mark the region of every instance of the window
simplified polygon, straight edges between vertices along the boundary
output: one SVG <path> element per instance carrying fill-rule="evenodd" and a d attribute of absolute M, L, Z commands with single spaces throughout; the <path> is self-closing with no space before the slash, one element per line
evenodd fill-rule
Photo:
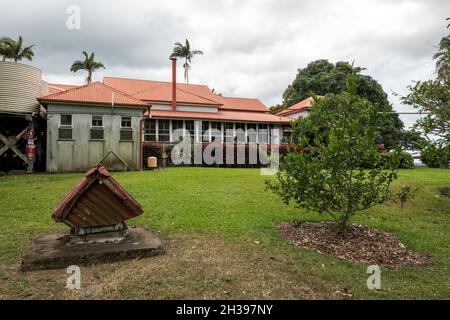
<path fill-rule="evenodd" d="M 104 138 L 104 132 L 103 128 L 93 127 L 90 132 L 91 134 L 91 140 L 103 140 Z"/>
<path fill-rule="evenodd" d="M 152 119 L 148 119 L 145 123 L 144 132 L 144 140 L 147 141 L 156 141 L 156 120 Z"/>
<path fill-rule="evenodd" d="M 92 126 L 95 127 L 102 127 L 103 125 L 103 117 L 101 116 L 92 116 Z"/>
<path fill-rule="evenodd" d="M 182 133 L 183 127 L 183 120 L 172 120 L 172 140 L 174 140 L 174 142 L 178 142 L 178 140 L 181 140 L 183 135 L 183 131 Z M 176 130 L 179 138 L 177 141 L 175 141 L 175 134 Z"/>
<path fill-rule="evenodd" d="M 71 126 L 72 124 L 72 115 L 63 115 L 65 114 L 61 115 L 60 121 L 60 125 L 63 126 Z"/>
<path fill-rule="evenodd" d="M 257 128 L 256 124 L 252 124 L 250 123 L 248 124 L 247 125 L 247 139 L 248 143 L 256 143 L 257 141 Z"/>
<path fill-rule="evenodd" d="M 72 115 L 61 114 L 60 119 L 60 123 L 61 127 L 58 130 L 58 139 L 61 140 L 72 140 L 72 128 L 69 126 L 72 126 Z"/>
<path fill-rule="evenodd" d="M 194 121 L 188 120 L 186 120 L 185 123 L 185 128 L 187 132 L 190 136 L 190 137 L 193 141 L 195 138 L 195 128 Z"/>
<path fill-rule="evenodd" d="M 269 141 L 271 141 L 271 143 L 275 143 L 277 144 L 282 142 L 282 133 L 280 129 L 275 127 L 272 123 L 270 126 L 270 132 Z"/>
<path fill-rule="evenodd" d="M 222 130 L 221 126 L 222 126 L 221 122 L 211 122 L 211 129 L 212 141 L 215 142 L 221 142 L 222 140 Z"/>
<path fill-rule="evenodd" d="M 236 131 L 236 141 L 239 143 L 244 143 L 246 142 L 245 133 L 245 123 L 236 123 L 236 127 L 235 125 Z"/>
<path fill-rule="evenodd" d="M 161 141 L 166 142 L 170 142 L 170 120 L 158 120 L 158 140 Z"/>
<path fill-rule="evenodd" d="M 121 117 L 121 127 L 124 128 L 129 128 L 133 127 L 131 125 L 131 117 Z"/>
<path fill-rule="evenodd" d="M 225 142 L 228 143 L 233 143 L 234 141 L 234 123 L 232 123 L 228 122 L 224 124 L 224 131 Z"/>
<path fill-rule="evenodd" d="M 62 127 L 58 129 L 58 139 L 61 140 L 72 140 L 72 128 L 66 128 Z"/>
<path fill-rule="evenodd" d="M 209 142 L 209 122 L 205 121 L 202 121 L 202 141 L 205 142 Z"/>
<path fill-rule="evenodd" d="M 267 144 L 268 142 L 268 128 L 267 124 L 259 124 L 258 133 L 258 142 L 261 144 Z"/>
<path fill-rule="evenodd" d="M 133 130 L 130 128 L 122 128 L 120 131 L 120 140 L 123 141 L 132 141 L 133 139 Z"/>

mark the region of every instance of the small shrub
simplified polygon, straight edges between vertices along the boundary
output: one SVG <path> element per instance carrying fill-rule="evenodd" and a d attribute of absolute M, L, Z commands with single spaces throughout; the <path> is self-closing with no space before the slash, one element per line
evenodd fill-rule
<path fill-rule="evenodd" d="M 431 168 L 450 168 L 450 145 L 446 146 L 439 146 L 435 144 L 430 143 L 425 146 L 421 151 L 421 161 L 426 165 Z"/>
<path fill-rule="evenodd" d="M 405 204 L 408 200 L 413 200 L 418 189 L 413 190 L 410 186 L 403 186 L 401 190 L 396 195 L 396 200 L 400 202 L 401 209 L 403 209 Z"/>

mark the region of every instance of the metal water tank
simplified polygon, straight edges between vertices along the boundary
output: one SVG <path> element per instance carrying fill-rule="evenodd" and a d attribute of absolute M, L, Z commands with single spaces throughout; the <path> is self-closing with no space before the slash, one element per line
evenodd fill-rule
<path fill-rule="evenodd" d="M 39 112 L 39 104 L 36 99 L 41 95 L 42 72 L 38 69 L 29 65 L 6 61 L 0 61 L 0 113 L 18 113 L 22 114 Z"/>

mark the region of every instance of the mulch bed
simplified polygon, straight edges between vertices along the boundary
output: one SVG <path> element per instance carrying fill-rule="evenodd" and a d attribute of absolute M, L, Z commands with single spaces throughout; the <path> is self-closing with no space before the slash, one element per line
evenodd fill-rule
<path fill-rule="evenodd" d="M 295 245 L 314 250 L 320 253 L 331 254 L 341 259 L 368 265 L 381 265 L 393 268 L 407 266 L 423 266 L 431 263 L 431 257 L 427 255 L 409 250 L 393 235 L 387 232 L 370 228 L 366 226 L 352 224 L 347 226 L 347 230 L 345 238 L 338 236 L 332 228 L 334 223 L 328 222 L 282 222 L 276 226 L 281 235 Z"/>
<path fill-rule="evenodd" d="M 450 197 L 450 187 L 444 187 L 446 188 L 441 188 L 440 191 L 441 194 L 445 196 Z"/>

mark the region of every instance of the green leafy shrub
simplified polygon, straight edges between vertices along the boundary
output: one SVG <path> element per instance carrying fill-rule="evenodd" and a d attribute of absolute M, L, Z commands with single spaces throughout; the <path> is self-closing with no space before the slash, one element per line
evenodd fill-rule
<path fill-rule="evenodd" d="M 382 154 L 382 164 L 384 165 L 388 165 L 392 163 L 393 157 L 398 157 L 398 168 L 405 169 L 413 169 L 414 167 L 414 161 L 412 156 L 410 153 L 403 151 L 399 152 L 392 153 L 394 152 L 389 152 Z"/>
<path fill-rule="evenodd" d="M 392 155 L 383 159 L 376 142 L 376 130 L 383 115 L 379 114 L 377 106 L 357 96 L 354 76 L 347 79 L 347 92 L 337 95 L 330 95 L 315 101 L 315 108 L 310 112 L 316 116 L 306 118 L 312 131 L 310 136 L 305 133 L 299 137 L 301 142 L 308 139 L 310 148 L 308 152 L 292 152 L 281 158 L 280 165 L 276 181 L 268 180 L 267 184 L 270 189 L 280 196 L 285 203 L 294 202 L 299 207 L 322 214 L 328 214 L 334 219 L 336 228 L 339 234 L 345 234 L 347 224 L 355 213 L 392 200 L 394 196 L 390 189 L 391 183 L 397 178 L 398 156 L 395 150 Z M 316 119 L 325 120 L 329 127 L 325 131 L 316 123 Z M 381 164 L 383 161 L 384 165 L 378 165 L 368 170 L 364 164 L 371 163 Z"/>
<path fill-rule="evenodd" d="M 435 143 L 428 143 L 421 151 L 421 161 L 426 165 L 431 168 L 450 168 L 450 145 L 444 146 L 439 145 Z"/>
<path fill-rule="evenodd" d="M 400 191 L 400 192 L 397 193 L 395 197 L 396 198 L 395 200 L 399 201 L 401 206 L 401 209 L 403 209 L 405 204 L 408 200 L 410 200 L 414 199 L 415 195 L 418 190 L 419 189 L 414 189 L 414 190 L 409 186 L 403 186 Z"/>

